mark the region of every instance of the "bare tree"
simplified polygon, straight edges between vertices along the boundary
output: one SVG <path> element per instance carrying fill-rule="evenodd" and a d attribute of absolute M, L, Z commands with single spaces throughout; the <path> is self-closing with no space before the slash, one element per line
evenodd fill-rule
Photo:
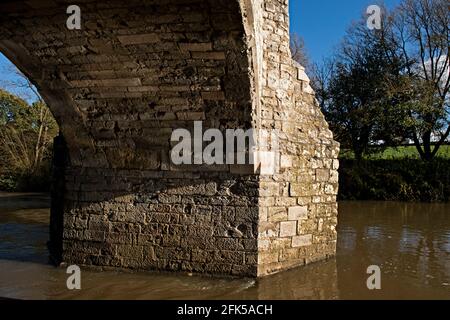
<path fill-rule="evenodd" d="M 2 68 L 2 72 L 11 76 L 6 79 L 0 79 L 0 87 L 16 94 L 25 100 L 30 101 L 34 101 L 43 102 L 43 100 L 37 89 L 31 82 L 16 66 L 12 64 L 8 64 Z"/>
<path fill-rule="evenodd" d="M 7 72 L 14 75 L 13 80 L 2 81 L 2 85 L 12 91 L 20 94 L 22 98 L 15 96 L 7 91 L 0 90 L 0 110 L 3 115 L 10 115 L 2 119 L 2 126 L 0 129 L 0 141 L 3 154 L 2 161 L 3 166 L 7 166 L 12 170 L 27 171 L 25 172 L 32 173 L 39 169 L 57 131 L 58 127 L 49 109 L 46 105 L 35 87 L 23 73 L 12 65 L 7 67 Z M 26 100 L 35 100 L 30 106 Z"/>
<path fill-rule="evenodd" d="M 309 60 L 307 55 L 305 46 L 304 39 L 297 34 L 295 33 L 291 35 L 290 47 L 291 49 L 292 58 L 306 68 L 309 67 Z"/>
<path fill-rule="evenodd" d="M 336 62 L 334 58 L 329 58 L 320 63 L 313 63 L 310 67 L 311 85 L 315 92 L 320 106 L 322 110 L 326 111 L 326 107 L 328 102 L 330 98 L 328 90 L 331 81 L 335 73 Z"/>
<path fill-rule="evenodd" d="M 450 16 L 448 8 L 448 0 L 403 0 L 393 17 L 395 21 L 396 32 L 395 36 L 404 59 L 408 60 L 406 74 L 409 81 L 403 84 L 403 90 L 411 92 L 411 99 L 408 100 L 410 116 L 414 124 L 412 128 L 412 138 L 421 157 L 425 160 L 431 160 L 437 153 L 450 134 L 449 110 L 450 106 L 449 96 L 450 84 L 449 70 Z"/>

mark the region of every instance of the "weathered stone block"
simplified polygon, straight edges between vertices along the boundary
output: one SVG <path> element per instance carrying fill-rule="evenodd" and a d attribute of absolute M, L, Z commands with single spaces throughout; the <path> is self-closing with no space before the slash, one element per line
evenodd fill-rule
<path fill-rule="evenodd" d="M 320 182 L 325 182 L 329 180 L 330 174 L 330 170 L 326 169 L 317 169 L 316 172 L 316 180 Z"/>
<path fill-rule="evenodd" d="M 282 207 L 269 207 L 268 210 L 268 215 L 267 220 L 270 222 L 274 223 L 284 221 L 286 221 L 288 216 L 286 208 Z M 291 220 L 293 219 L 288 219 Z"/>
<path fill-rule="evenodd" d="M 145 34 L 127 35 L 117 36 L 118 40 L 124 45 L 146 44 L 150 44 L 157 43 L 160 41 L 158 34 L 154 33 L 149 33 L 151 34 Z"/>
<path fill-rule="evenodd" d="M 312 235 L 302 235 L 300 236 L 296 236 L 292 238 L 292 247 L 296 248 L 299 247 L 308 246 L 312 244 Z"/>
<path fill-rule="evenodd" d="M 295 221 L 286 221 L 280 223 L 280 237 L 288 237 L 295 236 L 297 232 L 297 222 Z"/>
<path fill-rule="evenodd" d="M 292 157 L 287 155 L 282 155 L 280 160 L 280 164 L 281 168 L 292 168 L 293 164 Z"/>
<path fill-rule="evenodd" d="M 205 43 L 180 43 L 179 45 L 181 50 L 186 51 L 192 51 L 201 52 L 208 51 L 212 51 L 212 44 L 211 42 L 207 42 Z"/>
<path fill-rule="evenodd" d="M 298 206 L 294 207 L 290 207 L 288 210 L 288 220 L 303 220 L 308 218 L 308 208 L 305 206 Z"/>

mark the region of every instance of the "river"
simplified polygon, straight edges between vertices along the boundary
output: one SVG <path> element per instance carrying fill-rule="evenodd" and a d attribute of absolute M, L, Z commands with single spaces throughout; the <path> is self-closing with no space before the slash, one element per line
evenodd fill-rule
<path fill-rule="evenodd" d="M 81 290 L 69 291 L 66 286 L 67 275 L 65 269 L 52 267 L 48 262 L 46 246 L 49 219 L 48 196 L 40 194 L 0 194 L 0 297 L 19 299 L 450 299 L 450 204 L 430 204 L 387 202 L 340 202 L 339 207 L 338 246 L 336 258 L 281 273 L 260 280 L 216 278 L 165 273 L 99 272 L 82 269 Z M 380 266 L 381 273 L 381 290 L 368 290 L 366 283 L 368 277 L 367 268 L 372 265 Z"/>

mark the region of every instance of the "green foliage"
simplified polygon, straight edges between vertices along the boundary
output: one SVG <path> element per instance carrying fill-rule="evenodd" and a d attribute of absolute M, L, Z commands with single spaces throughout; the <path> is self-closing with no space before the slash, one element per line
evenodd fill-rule
<path fill-rule="evenodd" d="M 382 31 L 370 31 L 364 21 L 360 21 L 349 30 L 334 60 L 330 65 L 332 69 L 329 73 L 329 79 L 325 81 L 319 81 L 323 85 L 317 85 L 317 81 L 312 81 L 319 94 L 319 101 L 323 101 L 322 106 L 327 119 L 336 137 L 342 146 L 352 149 L 358 160 L 366 153 L 371 142 L 382 140 L 387 144 L 397 144 L 403 142 L 405 133 L 402 124 L 407 114 L 404 110 L 398 107 L 398 102 L 390 97 L 391 90 L 389 83 L 396 82 L 404 62 L 400 59 L 387 55 L 386 50 L 394 46 L 391 39 Z M 313 79 L 317 79 L 321 76 L 313 76 Z M 321 98 L 325 95 L 326 99 Z"/>
<path fill-rule="evenodd" d="M 22 99 L 4 90 L 0 90 L 0 190 L 17 191 L 27 191 L 48 190 L 49 172 L 53 138 L 57 135 L 58 127 L 47 106 L 40 100 L 30 105 Z"/>
<path fill-rule="evenodd" d="M 363 159 L 368 160 L 389 160 L 412 159 L 421 159 L 419 154 L 415 146 L 399 146 L 397 147 L 389 147 L 385 148 L 381 147 L 373 147 L 369 148 L 369 152 L 364 155 Z M 450 159 L 450 145 L 443 145 L 439 150 L 436 156 L 438 158 L 446 159 Z M 355 160 L 355 157 L 353 151 L 349 149 L 342 149 L 341 151 L 340 158 L 346 160 Z"/>
<path fill-rule="evenodd" d="M 32 174 L 25 172 L 19 172 L 0 175 L 0 190 L 10 192 L 46 192 L 50 191 L 51 183 L 51 167 L 50 162 L 46 162 L 38 171 Z"/>
<path fill-rule="evenodd" d="M 28 104 L 22 99 L 4 90 L 0 89 L 0 125 L 4 126 L 9 123 L 15 122 L 17 126 L 23 127 L 24 125 L 23 121 L 28 118 L 27 116 L 28 108 Z"/>
<path fill-rule="evenodd" d="M 428 202 L 444 201 L 448 203 L 450 196 L 450 159 L 437 158 L 430 162 L 426 162 L 419 159 L 408 159 L 389 160 L 364 160 L 358 161 L 341 159 L 340 174 L 340 189 L 339 196 L 341 200 L 415 201 Z"/>

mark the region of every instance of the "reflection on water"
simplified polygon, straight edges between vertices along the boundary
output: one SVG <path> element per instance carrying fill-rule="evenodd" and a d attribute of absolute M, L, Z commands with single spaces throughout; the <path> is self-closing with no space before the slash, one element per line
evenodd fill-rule
<path fill-rule="evenodd" d="M 48 199 L 38 195 L 0 195 L 0 297 L 46 299 L 392 299 L 396 298 L 427 299 L 450 299 L 450 204 L 412 204 L 385 202 L 345 202 L 340 204 L 338 252 L 336 259 L 321 262 L 258 280 L 246 279 L 226 279 L 174 274 L 149 273 L 103 272 L 82 270 L 82 291 L 68 291 L 65 284 L 68 276 L 63 268 L 55 268 L 47 264 L 47 252 L 45 246 L 48 235 Z M 366 270 L 369 265 L 379 265 L 382 271 L 382 291 L 369 291 L 366 286 L 367 275 Z"/>
<path fill-rule="evenodd" d="M 8 194 L 0 193 L 0 260 L 4 259 L 44 263 L 48 262 L 46 243 L 48 239 L 49 211 L 48 207 L 50 201 L 47 195 L 37 194 Z M 2 267 L 0 273 L 5 273 Z M 2 284 L 0 280 L 0 289 Z"/>
<path fill-rule="evenodd" d="M 338 284 L 341 298 L 366 298 L 370 297 L 391 299 L 396 298 L 409 298 L 413 299 L 426 298 L 437 298 L 450 299 L 450 204 L 422 204 L 382 202 L 346 202 L 340 204 L 338 252 L 337 258 Z M 377 265 L 381 267 L 382 273 L 382 291 L 368 293 L 364 283 L 360 281 L 354 281 L 356 274 L 363 274 L 368 265 Z"/>

